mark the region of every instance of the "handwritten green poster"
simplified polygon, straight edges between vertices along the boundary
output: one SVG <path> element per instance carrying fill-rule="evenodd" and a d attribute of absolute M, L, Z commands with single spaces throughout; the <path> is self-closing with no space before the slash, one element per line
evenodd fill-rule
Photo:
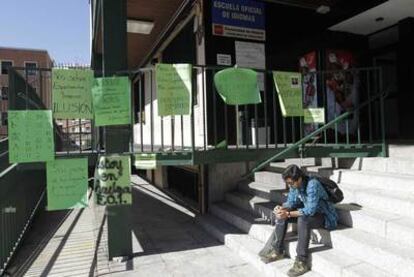
<path fill-rule="evenodd" d="M 93 119 L 92 102 L 92 96 L 91 92 L 93 77 L 93 71 L 84 69 L 52 69 L 53 115 L 54 118 L 63 119 Z"/>
<path fill-rule="evenodd" d="M 97 126 L 107 126 L 116 125 L 131 124 L 131 85 L 128 77 L 108 77 L 106 78 L 95 78 L 94 80 L 92 89 L 95 124 Z"/>
<path fill-rule="evenodd" d="M 110 155 L 112 156 L 103 156 L 99 157 L 97 167 L 95 173 L 95 190 L 98 205 L 104 205 L 108 206 L 113 205 L 128 205 L 132 203 L 130 156 Z"/>
<path fill-rule="evenodd" d="M 9 159 L 10 163 L 20 163 L 33 162 L 50 161 L 54 160 L 55 153 L 52 118 L 52 112 L 47 110 L 38 110 L 34 111 L 8 111 L 8 129 L 9 137 L 8 141 L 9 145 Z"/>
<path fill-rule="evenodd" d="M 286 72 L 274 71 L 273 74 L 274 81 L 279 100 L 280 105 L 283 117 L 303 116 L 302 90 L 301 74 L 296 72 Z"/>
<path fill-rule="evenodd" d="M 189 115 L 191 112 L 192 80 L 192 66 L 189 64 L 156 64 L 156 71 L 157 94 L 158 106 L 158 116 L 181 115 Z"/>
<path fill-rule="evenodd" d="M 157 163 L 156 154 L 136 154 L 135 157 L 135 167 L 138 169 L 144 169 L 148 170 L 150 169 L 154 169 L 157 167 Z"/>
<path fill-rule="evenodd" d="M 215 86 L 218 93 L 226 104 L 231 105 L 235 105 L 256 104 L 261 103 L 261 98 L 258 86 L 257 77 L 257 73 L 253 70 L 249 69 L 235 68 L 230 68 L 222 70 L 215 74 L 214 79 Z"/>
<path fill-rule="evenodd" d="M 304 109 L 304 123 L 325 123 L 325 109 L 323 108 L 306 108 L 308 109 Z"/>
<path fill-rule="evenodd" d="M 88 185 L 88 159 L 60 159 L 51 162 L 47 162 L 47 210 L 51 211 L 55 210 L 72 209 L 83 208 L 88 207 L 88 199 L 87 195 Z"/>

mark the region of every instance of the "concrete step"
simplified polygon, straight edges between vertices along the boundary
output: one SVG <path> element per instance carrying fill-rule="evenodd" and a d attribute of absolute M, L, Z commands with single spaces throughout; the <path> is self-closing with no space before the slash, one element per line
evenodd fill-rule
<path fill-rule="evenodd" d="M 240 209 L 267 220 L 272 220 L 272 212 L 276 204 L 272 202 L 267 199 L 261 197 L 248 194 L 243 192 L 237 191 L 233 191 L 225 194 L 225 201 Z"/>
<path fill-rule="evenodd" d="M 247 235 L 240 234 L 238 229 L 228 223 L 213 216 L 207 215 L 198 220 L 205 229 L 212 234 L 240 256 L 248 262 L 252 264 L 267 276 L 286 276 L 286 273 L 293 263 L 293 259 L 286 259 L 265 265 L 261 262 L 257 254 L 262 248 L 264 243 Z M 393 275 L 361 260 L 349 255 L 342 251 L 335 249 L 329 249 L 318 247 L 311 245 L 311 257 L 312 271 L 303 276 L 320 276 L 333 277 L 337 276 L 356 277 L 388 277 Z M 291 243 L 289 248 L 291 253 L 294 253 L 295 244 Z"/>
<path fill-rule="evenodd" d="M 353 169 L 358 170 L 364 170 L 380 172 L 397 174 L 408 175 L 414 176 L 414 160 L 407 157 L 401 158 L 391 157 L 389 158 L 367 158 L 345 159 L 340 161 L 340 167 Z"/>
<path fill-rule="evenodd" d="M 347 229 L 343 230 L 338 230 L 331 233 L 334 248 L 342 251 L 351 256 L 377 267 L 382 270 L 389 272 L 397 276 L 411 276 L 414 271 L 414 248 L 410 247 L 402 246 L 398 244 L 390 242 L 379 236 L 370 233 L 355 229 Z"/>
<path fill-rule="evenodd" d="M 344 202 L 336 205 L 339 224 L 355 228 L 372 233 L 393 241 L 403 243 L 414 246 L 414 218 L 400 215 L 392 212 L 392 205 L 385 212 L 377 209 L 383 207 L 383 203 L 392 202 L 395 208 L 399 207 L 396 199 L 392 200 L 388 200 L 386 196 L 379 202 L 372 202 L 376 205 L 372 207 L 366 205 L 371 203 L 370 199 L 371 195 L 367 193 L 361 195 L 362 199 L 359 201 L 348 195 L 350 194 L 344 185 L 344 191 L 346 198 Z M 260 197 L 255 197 L 248 194 L 237 191 L 226 194 L 226 201 L 241 210 L 246 211 L 256 216 L 253 218 L 266 218 L 268 223 L 273 209 L 276 203 Z M 321 240 L 326 235 L 324 233 L 319 231 L 317 234 Z M 347 202 L 360 204 L 361 205 L 350 204 L 346 204 Z M 414 204 L 410 203 L 404 203 L 407 205 L 412 205 L 414 209 Z M 407 209 L 407 214 L 410 214 L 411 209 Z M 406 206 L 400 208 L 405 212 Z M 379 196 L 374 194 L 374 196 L 377 200 Z"/>
<path fill-rule="evenodd" d="M 286 188 L 286 186 L 281 174 L 277 172 L 265 171 L 260 171 L 255 173 L 255 177 L 254 178 L 255 182 L 257 182 L 273 186 L 276 188 L 282 189 Z"/>
<path fill-rule="evenodd" d="M 359 206 L 350 204 L 336 204 L 340 224 L 344 225 L 375 234 L 388 240 L 414 247 L 414 219 L 391 213 L 389 211 L 386 213 L 381 211 L 370 209 L 365 207 L 363 208 Z"/>
<path fill-rule="evenodd" d="M 412 157 L 414 157 L 414 145 L 397 145 L 393 144 L 395 145 L 389 145 L 389 157 L 396 158 L 407 158 L 412 159 L 414 160 Z"/>
<path fill-rule="evenodd" d="M 381 211 L 388 214 L 394 214 L 399 215 L 406 216 L 410 218 L 414 218 L 413 212 L 414 206 L 414 194 L 397 192 L 393 191 L 386 191 L 379 189 L 374 189 L 366 186 L 351 184 L 340 183 L 340 187 L 344 194 L 344 199 L 343 203 L 354 203 L 359 205 L 365 208 L 369 208 L 375 210 Z"/>
<path fill-rule="evenodd" d="M 394 191 L 407 192 L 414 193 L 414 180 L 413 176 L 405 175 L 398 175 L 389 173 L 377 172 L 373 171 L 343 170 L 335 170 L 333 176 L 331 176 L 331 179 L 340 184 L 340 183 L 355 184 L 383 190 Z"/>
<path fill-rule="evenodd" d="M 312 270 L 319 273 L 324 276 L 329 277 L 333 276 L 350 277 L 389 277 L 392 275 L 388 272 L 386 272 L 370 264 L 362 261 L 358 259 L 353 256 L 348 255 L 342 251 L 335 249 L 329 249 L 329 250 L 318 252 L 312 254 Z"/>
<path fill-rule="evenodd" d="M 276 203 L 283 203 L 286 199 L 287 193 L 287 189 L 286 191 L 285 186 L 281 187 L 279 187 L 276 185 L 272 185 L 256 182 L 252 182 L 250 183 L 243 183 L 238 186 L 239 190 L 248 194 L 256 196 L 272 201 Z"/>
<path fill-rule="evenodd" d="M 240 234 L 237 229 L 224 221 L 211 215 L 205 215 L 196 219 L 202 227 L 236 253 L 243 259 L 255 267 L 266 276 L 276 276 L 287 277 L 286 273 L 293 265 L 294 261 L 290 259 L 284 259 L 272 263 L 266 264 L 263 263 L 258 255 L 263 246 L 263 243 L 253 238 L 246 234 Z M 322 277 L 322 275 L 312 271 L 311 271 L 301 276 L 308 277 Z"/>
<path fill-rule="evenodd" d="M 271 235 L 275 227 L 270 225 L 268 222 L 259 217 L 254 216 L 247 212 L 239 209 L 225 202 L 217 203 L 211 206 L 210 211 L 213 215 L 219 218 L 234 226 L 258 240 L 265 243 Z M 296 241 L 296 224 L 289 224 L 288 226 L 285 249 L 287 249 L 288 254 L 292 253 L 295 257 Z M 312 231 L 312 243 L 320 245 L 331 246 L 329 231 L 322 229 Z"/>

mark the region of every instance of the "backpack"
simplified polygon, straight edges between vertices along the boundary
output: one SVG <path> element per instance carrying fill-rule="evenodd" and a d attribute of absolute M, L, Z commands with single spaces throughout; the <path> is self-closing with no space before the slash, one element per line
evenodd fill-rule
<path fill-rule="evenodd" d="M 338 203 L 342 201 L 344 198 L 343 193 L 339 187 L 338 186 L 336 182 L 328 178 L 318 175 L 320 174 L 314 173 L 307 173 L 308 177 L 314 178 L 318 180 L 322 185 L 323 189 L 324 188 L 328 195 L 328 200 L 334 203 Z"/>

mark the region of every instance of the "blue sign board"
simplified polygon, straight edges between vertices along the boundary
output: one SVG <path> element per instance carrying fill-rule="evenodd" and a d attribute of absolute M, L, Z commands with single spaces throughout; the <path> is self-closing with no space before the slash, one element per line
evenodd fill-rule
<path fill-rule="evenodd" d="M 241 38 L 265 41 L 265 3 L 249 0 L 212 0 L 212 12 L 213 34 L 215 35 Z"/>

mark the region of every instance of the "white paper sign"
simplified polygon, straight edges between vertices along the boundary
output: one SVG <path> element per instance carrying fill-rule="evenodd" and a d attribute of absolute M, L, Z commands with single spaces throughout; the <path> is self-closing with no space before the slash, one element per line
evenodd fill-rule
<path fill-rule="evenodd" d="M 240 67 L 246 68 L 261 69 L 265 69 L 266 67 L 265 44 L 261 43 L 253 43 L 249 42 L 235 41 L 235 48 L 236 64 Z"/>
<path fill-rule="evenodd" d="M 217 54 L 217 65 L 231 66 L 232 64 L 232 62 L 231 55 L 225 54 Z"/>

